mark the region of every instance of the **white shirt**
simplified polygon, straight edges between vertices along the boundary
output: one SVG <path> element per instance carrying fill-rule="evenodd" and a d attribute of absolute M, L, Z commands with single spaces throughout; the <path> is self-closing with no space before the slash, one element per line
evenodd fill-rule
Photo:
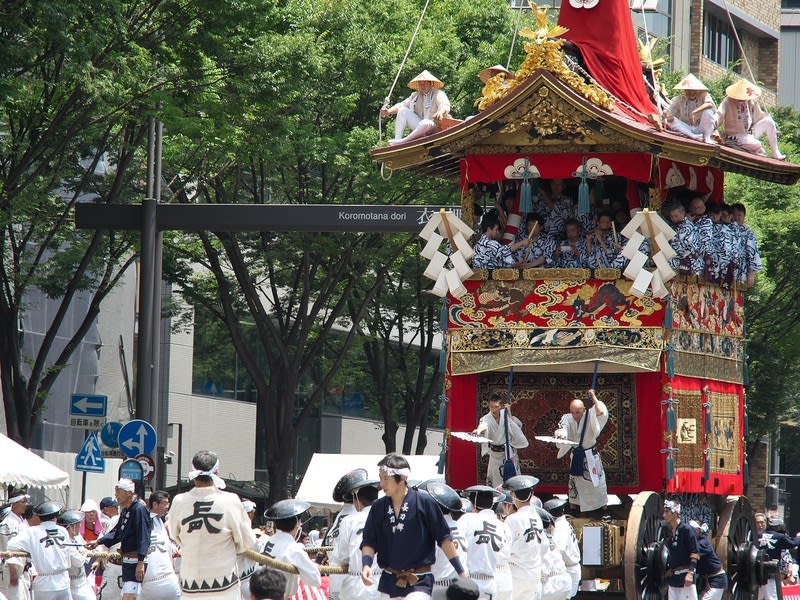
<path fill-rule="evenodd" d="M 537 511 L 531 505 L 523 505 L 514 513 L 508 516 L 505 522 L 510 532 L 511 545 L 509 562 L 529 574 L 531 579 L 539 579 L 542 563 L 542 555 L 544 551 L 542 546 L 545 542 L 542 521 Z"/>
<path fill-rule="evenodd" d="M 11 539 L 18 534 L 21 529 L 29 527 L 27 521 L 12 511 L 5 518 L 0 524 L 0 551 L 4 551 L 8 549 L 8 545 Z M 5 561 L 23 568 L 27 560 L 23 558 L 11 558 Z"/>
<path fill-rule="evenodd" d="M 358 513 L 352 503 L 344 503 L 341 510 L 337 515 L 326 536 L 326 538 L 323 542 L 333 546 L 335 552 L 340 532 L 342 521 L 349 516 Z M 345 575 L 333 574 L 329 576 L 329 593 L 336 594 L 341 590 Z M 358 570 L 360 573 L 360 566 Z"/>
<path fill-rule="evenodd" d="M 69 590 L 70 584 L 68 570 L 70 566 L 70 561 L 65 547 L 61 545 L 69 540 L 68 531 L 51 520 L 39 525 L 21 529 L 17 535 L 9 542 L 8 547 L 9 551 L 25 551 L 29 553 L 31 562 L 38 575 L 32 585 L 33 592 L 39 592 Z"/>
<path fill-rule="evenodd" d="M 146 557 L 147 567 L 143 581 L 144 585 L 148 582 L 159 580 L 175 573 L 172 561 L 172 542 L 169 537 L 164 523 L 160 517 L 154 513 L 151 513 L 152 523 L 150 546 Z"/>
<path fill-rule="evenodd" d="M 454 580 L 459 576 L 444 552 L 438 544 L 435 551 L 436 560 L 431 569 L 436 581 Z M 444 517 L 450 529 L 451 539 L 456 549 L 462 564 L 466 564 L 467 559 L 466 550 L 466 541 L 451 515 L 447 513 Z"/>
<path fill-rule="evenodd" d="M 301 577 L 308 586 L 321 586 L 321 580 L 320 571 L 305 551 L 303 545 L 295 541 L 293 536 L 283 531 L 277 531 L 267 542 L 264 548 L 264 554 L 275 559 L 290 563 L 297 567 L 299 574 L 285 573 L 287 581 L 285 598 L 296 594 L 298 587 L 298 581 Z"/>
<path fill-rule="evenodd" d="M 570 413 L 564 414 L 559 423 L 559 430 L 556 431 L 556 438 L 560 434 L 565 435 L 568 440 L 575 442 L 579 442 L 581 433 L 585 419 L 589 419 L 583 439 L 582 447 L 588 449 L 596 445 L 597 439 L 601 433 L 609 418 L 607 406 L 602 402 L 597 400 L 592 407 L 586 410 L 581 418 L 580 422 L 576 422 Z M 566 444 L 557 444 L 559 448 L 557 457 L 560 458 L 567 454 L 574 446 Z M 602 410 L 603 414 L 598 416 L 598 409 Z"/>
<path fill-rule="evenodd" d="M 372 586 L 366 587 L 360 577 L 362 565 L 361 552 L 360 548 L 363 537 L 363 531 L 369 512 L 368 507 L 350 515 L 339 523 L 338 534 L 336 538 L 337 542 L 332 553 L 329 557 L 330 563 L 334 565 L 347 565 L 350 574 L 343 576 L 340 596 L 349 600 L 377 600 L 380 596 L 377 587 L 378 578 L 374 577 Z"/>
<path fill-rule="evenodd" d="M 467 569 L 470 574 L 476 574 L 493 575 L 498 566 L 507 564 L 510 556 L 509 532 L 507 526 L 499 520 L 492 509 L 485 509 L 478 512 L 469 513 L 460 518 L 457 524 L 465 541 L 467 550 Z"/>
<path fill-rule="evenodd" d="M 485 414 L 480 420 L 478 430 L 485 430 L 484 436 L 490 439 L 493 445 L 504 445 L 506 440 L 505 429 L 505 408 L 500 413 L 499 424 L 490 413 Z M 515 417 L 508 418 L 508 429 L 510 441 L 510 445 L 514 448 L 518 449 L 527 447 L 529 443 Z"/>
<path fill-rule="evenodd" d="M 92 588 L 87 578 L 84 566 L 87 560 L 81 552 L 76 546 L 67 546 L 65 549 L 69 558 L 70 564 L 68 572 L 70 583 L 70 587 L 73 592 L 82 593 L 84 596 L 86 593 L 93 594 Z M 85 544 L 85 539 L 79 534 L 70 540 L 77 544 Z"/>

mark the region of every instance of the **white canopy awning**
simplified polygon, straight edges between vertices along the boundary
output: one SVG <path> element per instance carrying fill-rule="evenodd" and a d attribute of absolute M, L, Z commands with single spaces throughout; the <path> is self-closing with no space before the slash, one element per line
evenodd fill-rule
<path fill-rule="evenodd" d="M 342 505 L 333 501 L 332 492 L 334 487 L 343 474 L 357 468 L 362 468 L 366 469 L 370 478 L 378 479 L 378 469 L 377 464 L 385 455 L 345 454 L 331 454 L 315 453 L 312 458 L 295 498 L 307 501 L 314 507 L 336 511 L 340 510 Z M 437 463 L 439 459 L 439 455 L 412 455 L 406 457 L 410 465 L 411 473 L 410 480 L 421 481 L 432 479 L 444 479 L 443 475 L 438 473 Z"/>
<path fill-rule="evenodd" d="M 65 488 L 69 486 L 69 475 L 29 450 L 18 444 L 3 434 L 0 435 L 0 484 L 18 487 L 25 485 L 30 487 L 51 488 Z"/>

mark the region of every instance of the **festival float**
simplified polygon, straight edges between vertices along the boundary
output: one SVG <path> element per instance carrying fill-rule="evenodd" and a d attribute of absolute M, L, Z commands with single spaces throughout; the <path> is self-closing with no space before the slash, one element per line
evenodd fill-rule
<path fill-rule="evenodd" d="M 580 538 L 590 529 L 599 543 L 599 557 L 584 563 L 584 579 L 607 578 L 630 599 L 666 595 L 666 553 L 661 541 L 662 500 L 666 497 L 681 499 L 682 518 L 709 523 L 715 547 L 728 572 L 732 598 L 756 598 L 771 566 L 756 545 L 752 509 L 744 493 L 747 475 L 744 323 L 744 284 L 719 285 L 698 276 L 683 276 L 666 270 L 655 255 L 669 250 L 656 216 L 670 188 L 681 185 L 721 202 L 726 172 L 791 186 L 800 178 L 800 166 L 717 143 L 706 143 L 665 131 L 644 82 L 627 2 L 595 2 L 563 2 L 557 28 L 547 24 L 546 10 L 536 9 L 537 30 L 525 30 L 525 58 L 513 77 L 496 76 L 488 81 L 479 102 L 480 112 L 465 121 L 451 121 L 432 134 L 372 150 L 371 157 L 387 168 L 453 180 L 462 192 L 462 220 L 471 224 L 476 189 L 485 184 L 518 191 L 510 214 L 522 214 L 523 189 L 541 179 L 574 179 L 582 187 L 613 181 L 639 216 L 632 230 L 650 240 L 650 252 L 631 274 L 615 268 L 578 269 L 534 268 L 463 269 L 461 258 L 470 258 L 458 224 L 443 217 L 436 225 L 459 256 L 451 271 L 440 260 L 438 293 L 446 297 L 447 320 L 446 425 L 448 432 L 472 431 L 493 393 L 510 394 L 515 414 L 523 423 L 530 445 L 520 451 L 521 472 L 540 478 L 537 494 L 565 493 L 570 466 L 568 458 L 557 459 L 554 448 L 534 438 L 553 434 L 572 397 L 584 397 L 596 376 L 596 390 L 611 416 L 598 442 L 610 494 L 619 496 L 623 504 L 608 509 L 612 519 L 573 518 L 572 522 Z M 448 482 L 457 490 L 485 480 L 486 466 L 477 444 L 449 437 L 445 464 Z"/>

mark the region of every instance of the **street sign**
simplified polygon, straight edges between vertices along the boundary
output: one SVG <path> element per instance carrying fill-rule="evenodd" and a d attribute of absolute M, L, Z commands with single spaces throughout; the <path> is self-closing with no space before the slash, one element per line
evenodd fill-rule
<path fill-rule="evenodd" d="M 107 410 L 107 396 L 102 395 L 74 394 L 71 396 L 70 409 L 70 427 L 86 429 L 99 429 L 105 426 Z"/>
<path fill-rule="evenodd" d="M 122 462 L 119 468 L 119 479 L 125 478 L 135 482 L 143 480 L 143 469 L 141 463 L 137 460 L 133 458 L 128 458 Z"/>
<path fill-rule="evenodd" d="M 123 424 L 116 421 L 106 423 L 101 430 L 100 433 L 101 440 L 106 447 L 110 448 L 118 448 L 118 436 Z"/>
<path fill-rule="evenodd" d="M 77 471 L 101 473 L 105 471 L 105 461 L 102 456 L 99 442 L 96 432 L 91 432 L 85 440 L 75 460 L 75 470 Z"/>
<path fill-rule="evenodd" d="M 126 459 L 125 455 L 117 448 L 110 449 L 108 448 L 102 448 L 101 452 L 104 459 Z"/>
<path fill-rule="evenodd" d="M 145 481 L 151 481 L 155 474 L 155 463 L 153 459 L 149 456 L 145 454 L 136 456 L 136 460 L 141 464 L 143 471 L 143 477 Z"/>
<path fill-rule="evenodd" d="M 107 413 L 107 396 L 101 395 L 74 394 L 71 396 L 70 411 L 70 416 L 93 417 L 106 417 Z"/>
<path fill-rule="evenodd" d="M 133 420 L 124 424 L 120 430 L 118 436 L 118 445 L 123 454 L 129 457 L 133 458 L 141 454 L 148 454 L 152 453 L 156 446 L 157 439 L 156 432 L 151 424 L 142 420 Z"/>

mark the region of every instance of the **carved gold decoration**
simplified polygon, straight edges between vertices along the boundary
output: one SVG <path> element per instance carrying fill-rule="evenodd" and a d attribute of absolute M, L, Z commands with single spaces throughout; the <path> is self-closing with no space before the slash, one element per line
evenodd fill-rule
<path fill-rule="evenodd" d="M 616 268 L 597 268 L 594 272 L 595 278 L 605 280 L 616 280 L 621 278 L 622 276 L 621 270 Z"/>
<path fill-rule="evenodd" d="M 533 40 L 524 44 L 526 57 L 512 79 L 501 73 L 489 79 L 483 89 L 482 96 L 476 103 L 479 109 L 483 110 L 503 98 L 529 76 L 539 69 L 543 69 L 549 71 L 594 104 L 609 111 L 613 110 L 614 102 L 602 88 L 593 83 L 586 83 L 583 77 L 573 72 L 564 64 L 562 47 L 565 41 L 556 38 L 566 32 L 566 28 L 559 26 L 550 27 L 547 20 L 547 7 L 540 8 L 534 3 L 529 3 L 536 19 L 536 31 L 526 28 L 520 31 L 520 36 Z"/>
<path fill-rule="evenodd" d="M 511 281 L 519 279 L 519 270 L 512 268 L 501 268 L 492 270 L 492 279 L 502 281 Z"/>

